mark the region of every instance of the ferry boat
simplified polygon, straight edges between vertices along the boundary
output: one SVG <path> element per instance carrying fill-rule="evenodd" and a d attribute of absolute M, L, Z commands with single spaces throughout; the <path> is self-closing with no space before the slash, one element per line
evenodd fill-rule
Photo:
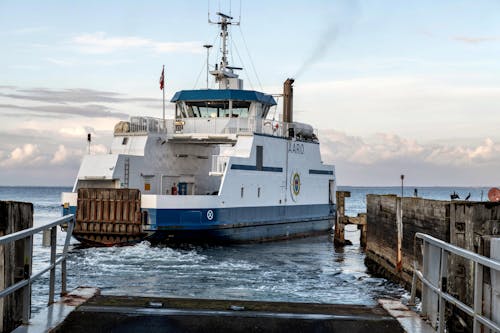
<path fill-rule="evenodd" d="M 170 99 L 175 105 L 175 118 L 131 117 L 129 121 L 121 121 L 115 126 L 113 140 L 109 153 L 98 155 L 88 154 L 83 159 L 72 192 L 62 194 L 63 214 L 74 213 L 77 221 L 73 235 L 82 242 L 95 245 L 112 245 L 143 240 L 193 242 L 243 242 L 282 239 L 330 232 L 336 215 L 335 202 L 335 167 L 322 162 L 318 137 L 311 126 L 293 121 L 293 79 L 287 79 L 284 84 L 282 117 L 275 119 L 270 118 L 270 110 L 278 106 L 273 95 L 257 91 L 243 89 L 243 82 L 235 72 L 243 68 L 229 66 L 227 48 L 228 28 L 233 22 L 233 17 L 217 12 L 221 31 L 222 59 L 211 72 L 219 89 L 180 90 Z"/>

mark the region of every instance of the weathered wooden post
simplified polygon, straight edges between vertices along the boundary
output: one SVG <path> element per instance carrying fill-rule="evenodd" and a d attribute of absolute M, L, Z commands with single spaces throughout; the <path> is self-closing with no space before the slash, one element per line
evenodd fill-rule
<path fill-rule="evenodd" d="M 27 237 L 0 247 L 0 291 L 30 276 L 32 269 L 32 237 Z M 27 322 L 29 319 L 31 303 L 31 287 L 29 285 L 0 300 L 0 332 L 10 332 L 23 322 Z M 6 201 L 0 201 L 0 236 L 2 236 L 33 227 L 33 205 L 29 203 Z"/>
<path fill-rule="evenodd" d="M 397 254 L 396 261 L 396 271 L 401 273 L 402 269 L 402 251 L 403 229 L 403 221 L 402 223 L 403 215 L 403 197 L 399 197 L 401 198 L 396 198 L 396 213 L 397 243 L 396 256 Z"/>
<path fill-rule="evenodd" d="M 366 248 L 367 244 L 367 215 L 366 213 L 357 214 L 359 218 L 360 216 L 361 224 L 358 225 L 358 229 L 360 230 L 360 245 L 362 248 Z"/>
<path fill-rule="evenodd" d="M 346 222 L 345 209 L 345 198 L 350 196 L 350 192 L 346 191 L 336 191 L 336 198 L 337 210 L 335 226 L 334 231 L 334 245 L 346 245 L 345 235 L 344 230 Z"/>

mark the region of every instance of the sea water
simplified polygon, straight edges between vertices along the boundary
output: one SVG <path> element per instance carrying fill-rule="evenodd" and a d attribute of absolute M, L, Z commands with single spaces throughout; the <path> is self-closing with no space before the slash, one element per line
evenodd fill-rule
<path fill-rule="evenodd" d="M 354 226 L 347 226 L 346 236 L 354 244 L 340 248 L 335 248 L 330 235 L 256 244 L 217 246 L 195 246 L 179 248 L 164 246 L 152 246 L 146 242 L 127 247 L 79 248 L 77 240 L 72 240 L 68 262 L 68 289 L 84 286 L 99 287 L 103 294 L 178 297 L 333 303 L 373 305 L 380 298 L 396 298 L 407 297 L 407 292 L 399 286 L 384 279 L 371 276 L 364 265 L 365 254 L 359 245 L 359 233 Z M 61 216 L 60 193 L 71 189 L 62 187 L 0 187 L 0 200 L 9 200 L 30 202 L 34 203 L 34 224 L 39 225 Z M 395 187 L 339 187 L 352 193 L 346 201 L 346 213 L 352 216 L 366 211 L 366 194 L 400 194 L 402 189 Z M 448 200 L 450 193 L 455 191 L 464 199 L 470 192 L 472 200 L 480 200 L 487 192 L 487 188 L 469 188 L 423 187 L 417 189 L 418 195 L 427 198 Z M 35 314 L 46 305 L 48 298 L 48 273 L 32 285 L 32 309 Z M 42 234 L 37 234 L 34 239 L 33 270 L 35 272 L 45 267 L 50 257 L 50 248 L 41 246 Z M 59 228 L 57 242 L 60 253 L 66 235 Z M 414 187 L 405 189 L 404 195 L 409 196 L 414 194 Z M 56 287 L 60 289 L 60 271 L 58 266 Z"/>

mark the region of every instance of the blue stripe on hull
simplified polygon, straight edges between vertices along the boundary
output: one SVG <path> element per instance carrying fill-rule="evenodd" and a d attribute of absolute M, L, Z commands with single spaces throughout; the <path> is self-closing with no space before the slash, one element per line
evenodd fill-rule
<path fill-rule="evenodd" d="M 261 207 L 245 207 L 216 209 L 210 210 L 213 214 L 213 219 L 209 220 L 209 209 L 194 210 L 184 209 L 147 209 L 149 215 L 151 231 L 156 231 L 155 239 L 163 238 L 168 239 L 193 240 L 197 238 L 206 241 L 256 241 L 289 238 L 331 231 L 335 215 L 335 205 L 322 205 L 281 206 Z"/>
<path fill-rule="evenodd" d="M 335 213 L 335 205 L 319 204 L 317 205 L 269 206 L 249 207 L 242 207 L 211 209 L 142 209 L 148 212 L 150 224 L 156 228 L 160 229 L 166 227 L 204 229 L 208 226 L 221 225 L 234 225 L 252 223 L 259 223 L 263 221 L 270 222 L 288 222 L 301 221 L 311 219 L 320 219 L 328 217 L 333 217 Z M 210 215 L 213 218 L 209 219 Z"/>

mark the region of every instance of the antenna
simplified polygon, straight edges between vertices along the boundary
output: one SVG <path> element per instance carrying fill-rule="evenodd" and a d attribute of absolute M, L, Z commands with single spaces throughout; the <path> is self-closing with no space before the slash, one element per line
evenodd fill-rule
<path fill-rule="evenodd" d="M 206 80 L 207 90 L 209 87 L 209 52 L 211 47 L 212 49 L 213 45 L 207 44 L 206 44 L 202 46 L 207 49 L 207 53 L 206 70 Z"/>
<path fill-rule="evenodd" d="M 240 69 L 238 68 L 229 66 L 228 59 L 228 26 L 233 25 L 240 25 L 240 22 L 234 22 L 232 16 L 219 12 L 215 13 L 221 18 L 217 21 L 212 21 L 209 16 L 209 23 L 219 25 L 221 30 L 220 35 L 222 42 L 222 56 L 221 61 L 218 68 L 216 63 L 216 69 L 210 73 L 214 75 L 219 84 L 222 89 L 228 89 L 230 84 L 230 79 L 236 79 L 239 77 L 232 71 L 235 69 Z"/>
<path fill-rule="evenodd" d="M 207 7 L 208 21 L 210 24 L 210 0 L 207 0 Z"/>
<path fill-rule="evenodd" d="M 228 65 L 227 55 L 228 51 L 227 49 L 228 27 L 230 25 L 238 25 L 241 23 L 239 22 L 233 22 L 233 17 L 220 12 L 215 13 L 221 17 L 220 21 L 216 22 L 212 21 L 209 16 L 209 23 L 213 24 L 217 24 L 221 26 L 221 31 L 220 35 L 222 39 L 222 60 L 220 66 L 221 66 L 221 70 L 225 69 Z"/>
<path fill-rule="evenodd" d="M 239 13 L 239 22 L 241 22 L 241 18 L 242 4 L 242 0 L 240 0 Z"/>

